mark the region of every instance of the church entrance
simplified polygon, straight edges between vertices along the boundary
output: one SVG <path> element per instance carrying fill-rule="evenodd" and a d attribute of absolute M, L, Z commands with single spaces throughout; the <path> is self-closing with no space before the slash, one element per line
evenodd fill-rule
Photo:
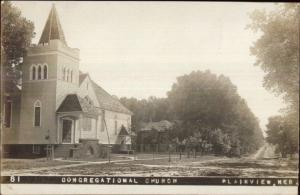
<path fill-rule="evenodd" d="M 72 141 L 72 122 L 73 124 L 72 120 L 68 119 L 63 119 L 62 122 L 62 143 L 71 143 Z"/>

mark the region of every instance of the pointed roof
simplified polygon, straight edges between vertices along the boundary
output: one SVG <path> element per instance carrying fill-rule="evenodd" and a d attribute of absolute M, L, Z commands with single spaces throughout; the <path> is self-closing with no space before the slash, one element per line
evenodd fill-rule
<path fill-rule="evenodd" d="M 120 133 L 119 131 L 119 136 L 125 136 L 129 135 L 129 134 L 127 130 L 124 126 L 123 124 L 121 127 Z"/>
<path fill-rule="evenodd" d="M 124 106 L 122 104 L 118 99 L 118 98 L 111 95 L 107 92 L 101 87 L 91 79 L 88 73 L 84 73 L 81 71 L 79 71 L 79 85 L 82 85 L 83 81 L 88 77 L 94 90 L 95 94 L 99 104 L 99 108 L 112 111 L 124 113 L 131 115 L 133 115 L 133 113 L 128 109 Z"/>
<path fill-rule="evenodd" d="M 80 97 L 76 94 L 71 94 L 67 95 L 57 110 L 58 113 L 63 112 L 74 112 L 79 111 L 85 113 L 87 113 L 93 115 L 98 115 L 99 113 L 98 109 L 92 105 L 88 103 L 85 99 Z"/>
<path fill-rule="evenodd" d="M 57 12 L 54 4 L 53 4 L 50 12 L 46 23 L 42 33 L 41 37 L 39 41 L 39 44 L 48 43 L 50 42 L 50 40 L 58 39 L 62 41 L 63 43 L 67 45 L 65 37 L 61 26 Z"/>
<path fill-rule="evenodd" d="M 139 130 L 142 131 L 152 131 L 153 129 L 158 131 L 160 132 L 165 131 L 172 127 L 173 123 L 170 122 L 166 120 L 164 120 L 157 122 L 153 122 L 145 123 L 141 126 L 144 126 Z"/>

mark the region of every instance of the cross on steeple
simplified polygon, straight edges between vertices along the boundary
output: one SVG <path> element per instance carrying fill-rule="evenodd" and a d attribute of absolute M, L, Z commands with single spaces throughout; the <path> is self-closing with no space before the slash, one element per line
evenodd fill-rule
<path fill-rule="evenodd" d="M 39 43 L 40 44 L 48 43 L 49 45 L 50 40 L 58 39 L 62 41 L 63 43 L 67 45 L 65 37 L 61 26 L 57 12 L 54 4 L 52 4 L 52 7 L 50 12 L 46 23 L 41 36 Z"/>

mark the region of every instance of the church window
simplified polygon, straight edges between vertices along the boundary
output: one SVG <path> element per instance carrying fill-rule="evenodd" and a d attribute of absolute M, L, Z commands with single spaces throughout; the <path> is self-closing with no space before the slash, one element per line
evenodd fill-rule
<path fill-rule="evenodd" d="M 70 81 L 73 82 L 73 71 L 71 69 L 70 74 Z"/>
<path fill-rule="evenodd" d="M 128 118 L 127 121 L 127 127 L 130 131 L 131 126 L 130 128 L 130 118 Z"/>
<path fill-rule="evenodd" d="M 4 113 L 4 125 L 6 128 L 10 128 L 11 127 L 12 115 L 12 101 L 9 100 L 5 102 Z"/>
<path fill-rule="evenodd" d="M 115 135 L 117 135 L 118 127 L 117 115 L 116 117 L 115 115 L 115 125 L 114 123 L 115 129 Z"/>
<path fill-rule="evenodd" d="M 41 126 L 41 103 L 38 99 L 34 104 L 34 126 L 36 127 Z"/>
<path fill-rule="evenodd" d="M 69 70 L 67 70 L 66 75 L 66 81 L 69 81 Z"/>
<path fill-rule="evenodd" d="M 43 75 L 44 79 L 47 79 L 48 77 L 48 69 L 46 63 L 43 67 Z"/>
<path fill-rule="evenodd" d="M 103 133 L 106 127 L 105 114 L 105 110 L 102 110 L 102 117 L 101 115 L 102 119 L 101 126 L 101 130 Z"/>
<path fill-rule="evenodd" d="M 118 128 L 117 130 L 118 123 L 116 119 L 115 121 L 115 135 L 117 135 L 117 134 Z"/>
<path fill-rule="evenodd" d="M 32 69 L 32 74 L 31 77 L 32 75 L 32 80 L 35 80 L 36 78 L 36 68 L 33 64 Z"/>
<path fill-rule="evenodd" d="M 86 88 L 88 91 L 89 85 L 89 83 L 86 84 Z"/>
<path fill-rule="evenodd" d="M 37 77 L 38 80 L 42 79 L 42 69 L 40 65 L 38 67 L 38 79 Z"/>

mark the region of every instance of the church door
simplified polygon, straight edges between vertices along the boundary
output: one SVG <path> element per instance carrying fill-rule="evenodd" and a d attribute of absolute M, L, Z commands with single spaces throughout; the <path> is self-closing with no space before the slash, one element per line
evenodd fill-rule
<path fill-rule="evenodd" d="M 72 120 L 67 119 L 63 119 L 62 130 L 62 143 L 71 143 L 72 139 Z"/>

